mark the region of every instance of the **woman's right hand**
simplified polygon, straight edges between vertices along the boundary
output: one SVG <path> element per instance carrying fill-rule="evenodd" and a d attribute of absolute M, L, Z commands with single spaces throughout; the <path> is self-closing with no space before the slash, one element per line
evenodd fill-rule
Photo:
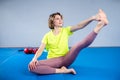
<path fill-rule="evenodd" d="M 36 63 L 37 65 L 38 60 L 32 60 L 29 64 L 29 69 L 32 70 L 36 68 Z"/>

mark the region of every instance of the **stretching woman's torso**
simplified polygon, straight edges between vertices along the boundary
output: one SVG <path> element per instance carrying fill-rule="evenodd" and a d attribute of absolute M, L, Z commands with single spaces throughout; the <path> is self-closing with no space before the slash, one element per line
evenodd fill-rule
<path fill-rule="evenodd" d="M 65 54 L 69 51 L 68 44 L 68 39 L 69 37 L 73 32 L 70 31 L 70 26 L 64 28 L 63 29 L 62 27 L 60 33 L 58 35 L 54 35 L 52 31 L 52 30 L 46 34 L 42 40 L 42 43 L 46 44 L 46 49 L 48 50 L 48 54 L 47 58 L 53 58 L 62 56 L 67 55 Z"/>

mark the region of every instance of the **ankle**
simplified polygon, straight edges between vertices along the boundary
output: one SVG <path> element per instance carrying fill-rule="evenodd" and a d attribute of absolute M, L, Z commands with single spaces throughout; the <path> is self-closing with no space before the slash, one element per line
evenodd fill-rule
<path fill-rule="evenodd" d="M 98 23 L 94 29 L 95 34 L 96 33 L 100 33 L 99 32 L 106 24 L 105 25 L 104 21 L 102 21 L 98 22 Z"/>
<path fill-rule="evenodd" d="M 56 69 L 56 73 L 67 73 L 76 74 L 76 72 L 73 68 L 69 69 L 67 69 L 67 68 L 63 66 L 64 67 L 59 68 L 61 69 Z"/>
<path fill-rule="evenodd" d="M 67 69 L 67 68 L 63 66 L 63 67 L 56 69 L 56 73 L 65 73 Z"/>

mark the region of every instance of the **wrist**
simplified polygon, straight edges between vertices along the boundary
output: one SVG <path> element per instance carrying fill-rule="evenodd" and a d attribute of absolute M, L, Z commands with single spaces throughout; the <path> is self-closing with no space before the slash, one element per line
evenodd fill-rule
<path fill-rule="evenodd" d="M 96 16 L 92 16 L 91 19 L 91 21 L 96 20 Z"/>
<path fill-rule="evenodd" d="M 36 61 L 37 59 L 38 58 L 33 58 L 32 61 Z"/>

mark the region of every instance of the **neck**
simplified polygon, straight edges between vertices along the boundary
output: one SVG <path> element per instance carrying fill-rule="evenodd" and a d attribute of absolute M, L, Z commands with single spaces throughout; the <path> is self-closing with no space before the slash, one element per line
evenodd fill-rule
<path fill-rule="evenodd" d="M 61 27 L 54 27 L 53 32 L 55 35 L 59 34 L 61 30 Z"/>
<path fill-rule="evenodd" d="M 61 27 L 58 26 L 54 27 L 54 30 L 56 30 L 60 28 Z"/>

